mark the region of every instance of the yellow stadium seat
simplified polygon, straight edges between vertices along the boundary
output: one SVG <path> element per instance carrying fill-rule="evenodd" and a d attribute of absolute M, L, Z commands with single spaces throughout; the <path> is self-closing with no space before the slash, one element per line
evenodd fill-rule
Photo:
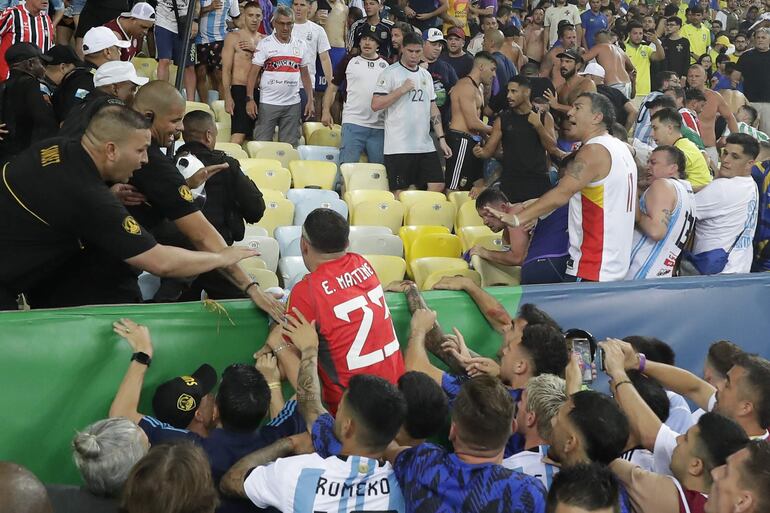
<path fill-rule="evenodd" d="M 223 151 L 233 158 L 238 159 L 243 159 L 248 158 L 247 152 L 239 145 L 235 143 L 225 142 L 216 142 L 215 149 Z"/>
<path fill-rule="evenodd" d="M 248 174 L 249 171 L 263 171 L 279 169 L 283 167 L 280 161 L 272 159 L 246 158 L 238 159 L 242 170 Z"/>
<path fill-rule="evenodd" d="M 389 255 L 363 255 L 366 260 L 370 263 L 383 287 L 394 281 L 400 281 L 404 279 L 404 275 L 406 268 L 406 262 L 400 257 Z"/>
<path fill-rule="evenodd" d="M 279 281 L 276 273 L 266 269 L 252 269 L 248 270 L 244 269 L 252 280 L 257 282 L 258 285 L 261 290 L 265 290 L 272 287 L 279 287 Z"/>
<path fill-rule="evenodd" d="M 412 262 L 412 266 L 415 282 L 420 290 L 424 290 L 424 286 L 428 277 L 436 273 L 443 273 L 442 276 L 450 275 L 454 272 L 462 272 L 468 269 L 468 263 L 464 260 L 460 258 L 442 257 L 426 257 L 417 259 Z"/>
<path fill-rule="evenodd" d="M 372 201 L 376 202 L 383 201 L 394 200 L 394 196 L 390 191 L 376 190 L 356 190 L 352 191 L 349 191 L 344 194 L 344 199 L 348 205 L 351 215 L 354 207 L 358 204 L 365 201 Z"/>
<path fill-rule="evenodd" d="M 240 261 L 239 266 L 248 273 L 252 272 L 254 270 L 260 269 L 265 270 L 267 267 L 265 262 L 261 258 L 254 256 L 256 257 L 250 257 Z"/>
<path fill-rule="evenodd" d="M 471 200 L 462 204 L 458 210 L 455 225 L 455 231 L 457 232 L 462 228 L 468 226 L 480 226 L 484 225 L 483 219 L 481 217 L 478 213 L 475 206 L 475 200 Z"/>
<path fill-rule="evenodd" d="M 421 202 L 434 202 L 447 201 L 446 196 L 442 193 L 433 191 L 411 190 L 406 190 L 401 192 L 398 199 L 404 204 L 407 210 L 416 203 Z"/>
<path fill-rule="evenodd" d="M 481 287 L 500 286 L 514 286 L 520 284 L 520 266 L 506 266 L 488 261 L 483 259 L 477 255 L 472 255 L 471 262 L 473 266 L 479 273 L 481 277 Z"/>
<path fill-rule="evenodd" d="M 354 212 L 352 216 L 354 220 L 351 224 L 359 225 L 378 226 L 385 226 L 391 229 L 393 233 L 397 233 L 403 222 L 404 208 L 402 204 L 396 200 L 378 201 L 380 202 L 366 201 L 358 204 L 353 210 Z"/>
<path fill-rule="evenodd" d="M 341 125 L 334 125 L 333 128 L 323 127 L 318 128 L 311 133 L 309 139 L 307 136 L 305 139 L 307 145 L 328 146 L 339 148 L 341 144 Z"/>
<path fill-rule="evenodd" d="M 217 131 L 217 135 L 216 139 L 217 143 L 229 143 L 231 135 L 231 126 L 228 119 L 228 123 L 220 122 L 216 122 Z M 244 150 L 240 149 L 239 151 L 243 152 L 245 154 Z"/>
<path fill-rule="evenodd" d="M 248 141 L 245 146 L 250 158 L 257 158 L 255 153 L 267 149 L 271 149 L 275 151 L 284 150 L 284 151 L 293 149 L 293 147 L 288 143 L 268 141 Z M 264 159 L 269 157 L 260 157 Z"/>
<path fill-rule="evenodd" d="M 361 189 L 378 190 L 389 190 L 389 186 L 385 167 L 381 164 L 365 163 L 345 163 L 340 166 L 340 170 L 346 191 Z"/>
<path fill-rule="evenodd" d="M 442 226 L 433 226 L 423 225 L 417 226 L 405 225 L 400 228 L 398 232 L 393 232 L 398 234 L 402 240 L 404 249 L 404 253 L 407 264 L 407 272 L 411 277 L 411 269 L 409 264 L 411 253 L 411 246 L 416 239 L 427 234 L 434 233 L 449 234 L 450 230 L 446 227 Z"/>
<path fill-rule="evenodd" d="M 279 167 L 275 168 L 255 168 L 243 169 L 246 173 L 254 182 L 260 190 L 267 189 L 273 189 L 279 191 L 285 195 L 291 186 L 291 173 L 286 169 Z"/>
<path fill-rule="evenodd" d="M 289 169 L 292 175 L 294 188 L 303 188 L 315 186 L 324 189 L 333 190 L 337 173 L 337 166 L 333 162 L 293 160 L 289 164 Z"/>
<path fill-rule="evenodd" d="M 276 227 L 281 226 L 291 225 L 293 220 L 294 212 L 294 204 L 287 199 L 265 201 L 266 206 L 264 215 L 260 221 L 256 224 L 266 229 L 271 238 Z"/>
<path fill-rule="evenodd" d="M 490 249 L 502 249 L 502 232 L 495 233 L 489 228 L 485 226 L 468 226 L 460 228 L 459 233 L 463 246 L 463 250 L 466 251 L 477 244 L 482 244 Z M 499 244 L 495 243 L 488 247 L 490 239 L 495 240 L 500 240 Z"/>
<path fill-rule="evenodd" d="M 226 116 L 229 118 L 230 114 L 227 113 L 225 109 L 225 100 L 216 100 L 209 105 L 214 113 L 216 120 L 222 122 Z"/>
<path fill-rule="evenodd" d="M 134 57 L 131 61 L 135 68 L 138 75 L 144 77 L 148 78 L 152 80 L 156 77 L 158 63 L 156 59 L 150 58 L 138 57 Z"/>
<path fill-rule="evenodd" d="M 310 137 L 312 133 L 319 129 L 324 128 L 324 125 L 320 122 L 306 122 L 302 124 L 302 134 L 305 140 L 306 141 L 310 140 Z"/>
<path fill-rule="evenodd" d="M 284 193 L 279 190 L 271 189 L 266 189 L 260 188 L 260 192 L 262 193 L 264 201 L 273 201 L 278 200 L 285 199 Z"/>
<path fill-rule="evenodd" d="M 433 272 L 428 275 L 423 282 L 421 290 L 432 290 L 437 282 L 438 282 L 443 278 L 447 276 L 460 276 L 470 278 L 477 286 L 481 286 L 481 282 L 482 282 L 480 273 L 471 269 L 442 269 Z"/>
<path fill-rule="evenodd" d="M 410 264 L 417 259 L 425 257 L 446 257 L 459 258 L 462 253 L 462 246 L 459 238 L 455 235 L 443 233 L 428 233 L 417 238 L 412 244 L 410 249 L 409 260 Z"/>
<path fill-rule="evenodd" d="M 214 117 L 214 112 L 208 104 L 201 102 L 190 101 L 186 101 L 185 114 L 193 111 L 200 110 L 207 112 Z"/>
<path fill-rule="evenodd" d="M 173 63 L 169 65 L 168 75 L 169 74 L 167 81 L 172 84 L 175 84 L 177 72 L 178 72 L 178 67 L 174 64 Z M 157 70 L 156 68 L 156 73 L 154 78 L 157 78 Z"/>
<path fill-rule="evenodd" d="M 405 219 L 405 224 L 410 225 L 441 225 L 451 229 L 454 223 L 456 212 L 455 206 L 450 202 L 443 200 L 444 201 L 418 202 L 409 207 Z"/>
<path fill-rule="evenodd" d="M 266 229 L 250 223 L 245 223 L 245 228 L 244 237 L 249 236 L 262 236 L 267 237 L 268 233 Z"/>
<path fill-rule="evenodd" d="M 448 194 L 448 200 L 453 203 L 456 207 L 458 211 L 462 204 L 470 200 L 469 191 L 455 191 Z"/>

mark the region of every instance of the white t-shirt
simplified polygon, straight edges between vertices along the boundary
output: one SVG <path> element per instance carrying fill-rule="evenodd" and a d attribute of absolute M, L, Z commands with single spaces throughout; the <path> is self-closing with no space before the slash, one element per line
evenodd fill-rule
<path fill-rule="evenodd" d="M 346 84 L 347 94 L 342 113 L 342 124 L 348 123 L 369 128 L 384 129 L 384 111 L 374 112 L 371 108 L 371 101 L 380 76 L 384 69 L 388 67 L 387 62 L 381 57 L 370 60 L 358 55 L 348 61 L 343 74 L 339 77 L 341 83 L 337 83 L 338 79 L 335 75 L 334 84 L 340 87 L 343 77 Z"/>
<path fill-rule="evenodd" d="M 158 0 L 156 10 L 155 25 L 164 29 L 172 31 L 174 33 L 178 33 L 176 17 L 173 8 L 173 4 L 172 0 Z M 177 0 L 176 2 L 178 11 L 181 17 L 187 13 L 188 7 L 188 0 Z"/>
<path fill-rule="evenodd" d="M 666 392 L 670 402 L 669 415 L 665 423 L 668 426 L 675 432 L 684 433 L 695 423 L 689 405 L 684 397 L 667 389 Z"/>
<path fill-rule="evenodd" d="M 680 435 L 663 423 L 657 434 L 653 450 L 653 471 L 658 474 L 673 475 L 670 469 L 672 456 L 677 444 L 676 438 Z"/>
<path fill-rule="evenodd" d="M 624 459 L 645 470 L 649 471 L 653 471 L 653 454 L 649 450 L 642 448 L 633 448 L 621 454 L 620 458 Z"/>
<path fill-rule="evenodd" d="M 729 250 L 740 234 L 740 238 L 730 253 L 727 264 L 720 274 L 741 273 L 749 273 L 754 255 L 752 241 L 757 222 L 758 193 L 756 184 L 751 176 L 731 178 L 717 178 L 695 194 L 697 209 L 697 219 L 693 252 L 697 254 L 719 248 Z"/>
<path fill-rule="evenodd" d="M 568 4 L 564 6 L 553 6 L 548 8 L 545 12 L 544 23 L 544 27 L 549 30 L 549 48 L 555 43 L 558 38 L 558 26 L 560 21 L 566 20 L 571 24 L 576 26 L 581 24 L 581 20 L 579 11 L 576 5 Z"/>
<path fill-rule="evenodd" d="M 311 79 L 315 87 L 316 61 L 316 56 L 325 51 L 329 51 L 331 47 L 325 30 L 319 25 L 311 21 L 308 21 L 302 24 L 295 23 L 292 32 L 292 39 L 296 38 L 304 42 L 309 55 L 308 69 Z M 299 87 L 302 88 L 301 82 Z"/>
<path fill-rule="evenodd" d="M 263 68 L 260 84 L 260 103 L 283 106 L 295 105 L 300 102 L 299 92 L 301 79 L 300 74 L 300 67 L 309 67 L 310 55 L 303 41 L 294 37 L 287 43 L 280 42 L 274 33 L 261 40 L 251 62 Z"/>
<path fill-rule="evenodd" d="M 400 154 L 428 153 L 436 151 L 430 132 L 431 127 L 430 120 L 431 104 L 436 98 L 432 77 L 428 71 L 420 66 L 415 70 L 409 70 L 398 61 L 385 69 L 379 77 L 374 94 L 386 95 L 400 87 L 406 79 L 411 79 L 414 83 L 415 88 L 403 95 L 389 107 L 385 111 L 385 128 L 384 151 L 385 155 Z"/>
<path fill-rule="evenodd" d="M 547 489 L 549 489 L 554 477 L 558 472 L 559 468 L 549 463 L 543 461 L 547 454 L 549 445 L 539 445 L 537 451 L 529 450 L 524 450 L 506 458 L 502 461 L 502 465 L 506 468 L 534 477 L 540 480 Z"/>
<path fill-rule="evenodd" d="M 247 497 L 258 507 L 265 508 L 272 506 L 283 512 L 311 512 L 318 511 L 349 513 L 355 511 L 390 511 L 405 512 L 404 499 L 390 463 L 379 464 L 375 459 L 356 456 L 341 457 L 331 456 L 325 459 L 315 453 L 279 459 L 272 464 L 255 468 L 243 483 Z"/>

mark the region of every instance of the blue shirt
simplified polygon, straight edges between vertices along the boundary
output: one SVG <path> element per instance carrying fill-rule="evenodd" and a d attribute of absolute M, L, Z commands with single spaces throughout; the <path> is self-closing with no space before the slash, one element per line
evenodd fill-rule
<path fill-rule="evenodd" d="M 597 32 L 608 28 L 608 21 L 606 16 L 600 12 L 595 13 L 589 9 L 580 15 L 586 43 L 588 50 L 594 46 L 594 39 Z"/>
<path fill-rule="evenodd" d="M 751 272 L 758 272 L 770 271 L 770 160 L 766 160 L 752 167 L 752 176 L 757 184 L 759 193 L 759 202 L 757 226 L 754 237 L 755 257 Z"/>
<path fill-rule="evenodd" d="M 324 413 L 317 418 L 312 427 L 311 432 L 311 437 L 315 452 L 323 458 L 340 454 L 342 449 L 341 443 L 337 438 L 333 430 L 334 422 L 334 418 L 328 413 Z"/>
<path fill-rule="evenodd" d="M 637 124 L 634 132 L 633 137 L 650 146 L 656 146 L 652 137 L 651 117 L 649 109 L 646 107 L 646 103 L 658 97 L 663 95 L 663 93 L 659 91 L 652 91 L 642 100 L 637 118 Z"/>
<path fill-rule="evenodd" d="M 550 258 L 564 256 L 569 254 L 569 244 L 568 221 L 569 205 L 567 204 L 560 207 L 544 218 L 539 219 L 533 231 L 532 237 L 526 257 L 522 265 L 526 265 L 528 263 L 541 258 Z"/>
<path fill-rule="evenodd" d="M 474 464 L 465 463 L 456 455 L 435 444 L 425 443 L 403 451 L 397 457 L 393 466 L 395 474 L 404 495 L 408 513 L 504 513 L 545 513 L 546 491 L 540 480 L 492 463 Z"/>

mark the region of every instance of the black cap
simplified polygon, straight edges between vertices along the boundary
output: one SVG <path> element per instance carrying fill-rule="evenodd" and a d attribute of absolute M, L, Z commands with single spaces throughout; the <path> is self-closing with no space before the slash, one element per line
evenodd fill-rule
<path fill-rule="evenodd" d="M 179 429 L 186 429 L 192 420 L 196 411 L 200 405 L 202 398 L 212 391 L 217 381 L 217 374 L 213 367 L 207 364 L 202 364 L 192 375 L 176 377 L 160 385 L 156 390 L 152 402 L 154 412 L 157 419 Z"/>
<path fill-rule="evenodd" d="M 371 25 L 367 23 L 361 34 L 361 38 L 365 37 L 369 37 L 375 40 L 378 44 L 382 42 L 382 39 L 377 26 Z"/>
<path fill-rule="evenodd" d="M 81 64 L 81 61 L 73 48 L 68 45 L 55 45 L 44 54 L 51 59 L 47 64 L 55 65 L 60 64 L 73 64 L 77 65 Z"/>
<path fill-rule="evenodd" d="M 565 339 L 585 338 L 589 341 L 591 356 L 593 359 L 594 357 L 597 345 L 597 342 L 594 336 L 589 332 L 585 330 L 578 328 L 572 328 L 565 331 L 564 334 Z"/>
<path fill-rule="evenodd" d="M 577 62 L 582 62 L 582 57 L 577 49 L 568 49 L 563 52 L 559 53 L 556 57 L 560 59 L 563 58 L 569 58 L 574 60 Z"/>
<path fill-rule="evenodd" d="M 25 42 L 19 42 L 21 43 L 16 43 L 9 47 L 5 55 L 6 62 L 10 65 L 14 64 L 33 58 L 39 58 L 46 63 L 50 62 L 50 57 L 44 55 L 39 47 L 31 43 Z"/>

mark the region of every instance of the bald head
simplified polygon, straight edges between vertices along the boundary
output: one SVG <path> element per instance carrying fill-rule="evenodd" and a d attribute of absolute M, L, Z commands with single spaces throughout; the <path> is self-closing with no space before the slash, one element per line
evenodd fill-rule
<path fill-rule="evenodd" d="M 44 486 L 37 477 L 24 467 L 11 462 L 0 462 L 0 513 L 52 513 L 53 510 Z"/>
<path fill-rule="evenodd" d="M 503 33 L 499 30 L 493 29 L 489 29 L 484 34 L 484 41 L 485 45 L 489 45 L 492 50 L 499 50 L 502 46 L 505 40 Z"/>
<path fill-rule="evenodd" d="M 152 112 L 156 115 L 165 114 L 172 106 L 184 108 L 185 100 L 176 88 L 168 82 L 159 80 L 149 82 L 140 88 L 135 96 L 133 104 L 134 109 L 140 112 Z"/>

